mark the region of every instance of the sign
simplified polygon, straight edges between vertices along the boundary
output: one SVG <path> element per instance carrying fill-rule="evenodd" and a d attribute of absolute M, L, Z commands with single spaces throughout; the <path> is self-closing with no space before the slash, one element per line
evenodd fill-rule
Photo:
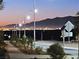
<path fill-rule="evenodd" d="M 73 32 L 70 31 L 75 28 L 74 27 L 74 26 L 69 20 L 62 29 L 63 29 L 62 32 L 63 44 L 64 46 L 65 41 L 65 37 L 68 37 L 69 44 L 70 42 L 70 37 L 74 36 L 73 35 Z"/>
<path fill-rule="evenodd" d="M 65 30 L 62 30 L 61 34 L 62 32 L 62 37 L 65 37 Z"/>
<path fill-rule="evenodd" d="M 73 33 L 71 32 L 65 32 L 65 37 L 72 37 L 73 35 Z"/>
<path fill-rule="evenodd" d="M 64 25 L 66 26 L 65 28 L 69 33 L 74 27 L 74 25 L 69 21 Z"/>
<path fill-rule="evenodd" d="M 62 36 L 65 37 L 72 37 L 73 35 L 73 33 L 71 32 L 67 32 L 64 30 L 62 30 Z"/>

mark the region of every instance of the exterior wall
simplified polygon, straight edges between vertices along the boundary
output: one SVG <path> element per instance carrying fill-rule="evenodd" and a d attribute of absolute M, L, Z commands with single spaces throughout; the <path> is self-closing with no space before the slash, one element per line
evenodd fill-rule
<path fill-rule="evenodd" d="M 59 41 L 62 41 L 62 37 L 61 37 L 61 30 L 36 30 L 36 38 L 37 40 L 59 40 Z M 26 30 L 26 36 L 31 36 L 32 38 L 34 38 L 34 31 L 33 30 Z M 6 34 L 12 36 L 12 34 L 16 34 L 16 31 L 4 31 L 6 35 Z M 21 34 L 21 37 L 24 35 L 24 31 L 22 29 L 20 33 Z M 71 37 L 71 40 L 75 39 L 75 35 L 73 35 L 73 37 Z M 17 35 L 19 37 L 19 31 L 17 31 Z M 65 40 L 68 40 L 68 38 L 66 37 Z M 74 33 L 75 34 L 75 33 Z"/>

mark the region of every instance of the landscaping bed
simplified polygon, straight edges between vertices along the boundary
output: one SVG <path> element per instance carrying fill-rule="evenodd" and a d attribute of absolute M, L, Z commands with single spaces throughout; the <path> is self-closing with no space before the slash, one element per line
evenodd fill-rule
<path fill-rule="evenodd" d="M 46 52 L 43 51 L 42 48 L 39 47 L 35 48 L 27 47 L 26 45 L 26 49 L 23 45 L 19 44 L 14 43 L 16 42 L 11 42 L 14 46 L 18 48 L 19 50 L 25 54 L 36 55 L 46 55 Z"/>

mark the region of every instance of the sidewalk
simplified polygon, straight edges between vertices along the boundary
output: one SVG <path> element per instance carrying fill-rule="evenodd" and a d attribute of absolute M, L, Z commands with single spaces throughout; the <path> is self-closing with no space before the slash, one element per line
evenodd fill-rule
<path fill-rule="evenodd" d="M 5 41 L 6 45 L 7 43 L 6 50 L 8 51 L 10 58 L 11 59 L 31 59 L 32 57 L 32 59 L 36 57 L 39 59 L 41 58 L 42 59 L 46 58 L 44 59 L 49 58 L 51 57 L 48 55 L 27 55 L 23 53 L 16 47 L 12 45 L 9 41 Z"/>
<path fill-rule="evenodd" d="M 63 42 L 61 41 L 37 41 L 36 44 L 37 45 L 45 45 L 49 47 L 49 46 L 53 44 L 58 43 L 63 47 Z M 64 45 L 64 47 L 70 47 L 73 48 L 71 47 L 76 48 L 78 49 L 78 43 L 73 43 L 65 42 Z M 41 43 L 42 43 L 43 44 L 41 44 Z"/>
<path fill-rule="evenodd" d="M 12 45 L 9 41 L 5 41 L 6 45 L 7 43 L 6 50 L 8 51 L 10 58 L 11 59 L 32 59 L 36 57 L 39 59 L 46 59 L 46 58 L 50 59 L 50 56 L 48 55 L 27 55 L 23 53 L 16 47 Z M 46 47 L 52 44 L 56 43 L 57 42 L 47 41 L 38 41 L 38 44 L 36 43 L 38 45 L 45 47 Z M 76 44 L 77 45 L 78 44 L 73 43 L 71 44 L 65 43 L 65 47 L 72 47 L 77 48 Z M 74 59 L 77 59 L 77 56 L 67 56 L 67 58 L 65 59 L 71 59 L 71 57 L 74 57 Z M 61 43 L 60 43 L 61 45 L 63 44 Z M 41 43 L 42 43 L 42 44 L 41 45 Z M 45 46 L 43 46 L 43 45 L 44 45 Z"/>
<path fill-rule="evenodd" d="M 65 48 L 63 49 L 67 48 L 65 49 L 67 50 L 63 50 L 67 53 L 74 54 L 74 55 L 68 55 L 67 54 L 66 59 L 72 59 L 73 56 L 74 59 L 78 59 L 78 54 L 77 56 L 78 52 L 78 43 L 73 43 L 65 42 L 63 46 L 63 42 L 57 41 L 38 41 L 35 43 L 37 47 L 38 46 L 39 46 L 43 48 L 45 52 L 48 47 L 49 49 L 49 46 L 53 44 L 58 43 L 63 47 Z M 75 55 L 75 54 L 76 54 L 77 55 Z"/>

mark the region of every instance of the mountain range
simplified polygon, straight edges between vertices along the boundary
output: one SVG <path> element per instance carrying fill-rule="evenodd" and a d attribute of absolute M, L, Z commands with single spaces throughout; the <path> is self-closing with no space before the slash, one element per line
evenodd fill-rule
<path fill-rule="evenodd" d="M 37 28 L 41 27 L 46 28 L 44 27 L 53 28 L 60 28 L 64 26 L 67 21 L 69 21 L 73 24 L 75 25 L 75 23 L 79 20 L 79 16 L 67 16 L 65 17 L 58 17 L 50 19 L 50 18 L 45 19 L 40 21 L 36 21 L 35 24 L 36 22 L 36 27 L 39 27 Z M 34 23 L 34 22 L 30 22 L 32 23 L 27 23 L 22 25 L 22 27 L 28 27 L 26 28 L 33 27 Z M 10 24 L 3 27 L 6 27 L 11 28 L 15 27 L 19 27 L 18 24 Z"/>

